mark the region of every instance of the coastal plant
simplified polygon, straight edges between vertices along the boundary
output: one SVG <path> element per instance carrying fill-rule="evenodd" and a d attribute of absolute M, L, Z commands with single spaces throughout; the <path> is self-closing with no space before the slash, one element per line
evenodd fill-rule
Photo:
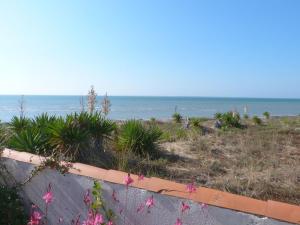
<path fill-rule="evenodd" d="M 244 114 L 243 118 L 246 120 L 249 119 L 249 115 L 248 114 Z"/>
<path fill-rule="evenodd" d="M 10 136 L 7 126 L 5 125 L 0 121 L 0 153 L 1 155 L 1 151 L 7 146 L 8 139 L 9 141 Z"/>
<path fill-rule="evenodd" d="M 255 125 L 261 125 L 262 124 L 262 120 L 257 116 L 253 116 L 252 121 L 253 121 Z"/>
<path fill-rule="evenodd" d="M 174 121 L 176 123 L 181 123 L 182 121 L 182 115 L 180 113 L 176 112 L 172 115 L 173 122 Z"/>
<path fill-rule="evenodd" d="M 107 93 L 106 93 L 103 98 L 101 105 L 102 107 L 101 112 L 106 116 L 107 116 L 111 109 L 109 108 L 111 108 L 111 104 L 109 99 Z"/>
<path fill-rule="evenodd" d="M 153 125 L 147 127 L 139 121 L 135 120 L 128 120 L 121 126 L 117 136 L 116 144 L 119 151 L 124 152 L 131 152 L 138 155 L 143 156 L 148 156 L 153 157 L 157 155 L 158 151 L 158 142 L 160 139 L 162 134 L 161 130 L 157 127 Z"/>
<path fill-rule="evenodd" d="M 11 130 L 15 132 L 19 132 L 31 126 L 32 124 L 30 119 L 25 117 L 23 117 L 13 116 L 9 124 Z"/>
<path fill-rule="evenodd" d="M 263 116 L 266 118 L 264 119 L 269 119 L 270 117 L 270 113 L 266 111 L 266 112 L 263 113 Z"/>
<path fill-rule="evenodd" d="M 97 94 L 94 89 L 94 86 L 91 86 L 91 88 L 88 93 L 87 97 L 88 111 L 90 113 L 94 113 L 96 109 L 97 98 Z"/>
<path fill-rule="evenodd" d="M 25 151 L 32 153 L 38 154 L 43 152 L 44 150 L 45 145 L 47 144 L 45 140 L 39 130 L 33 127 L 29 127 L 13 134 L 9 140 L 8 142 L 8 146 L 16 150 Z"/>
<path fill-rule="evenodd" d="M 196 117 L 192 117 L 191 119 L 190 117 L 190 120 L 192 127 L 199 128 L 201 127 L 201 124 L 203 120 L 200 118 Z"/>
<path fill-rule="evenodd" d="M 242 126 L 240 120 L 240 115 L 237 113 L 230 112 L 226 112 L 224 113 L 217 113 L 215 114 L 215 118 L 219 121 L 222 129 L 235 128 L 241 128 Z"/>
<path fill-rule="evenodd" d="M 79 125 L 73 121 L 71 117 L 67 117 L 65 120 L 62 118 L 57 119 L 49 128 L 50 138 L 49 142 L 53 148 L 57 150 L 62 154 L 74 160 L 80 160 L 84 159 L 86 155 L 84 151 L 88 147 L 89 141 L 88 131 L 81 129 Z"/>

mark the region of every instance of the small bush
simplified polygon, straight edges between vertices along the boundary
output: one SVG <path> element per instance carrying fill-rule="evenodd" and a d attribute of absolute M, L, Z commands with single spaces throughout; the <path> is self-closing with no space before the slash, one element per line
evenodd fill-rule
<path fill-rule="evenodd" d="M 11 129 L 15 132 L 19 132 L 31 126 L 32 125 L 32 121 L 29 119 L 25 117 L 20 117 L 14 116 L 11 121 L 10 124 Z"/>
<path fill-rule="evenodd" d="M 262 121 L 258 116 L 254 116 L 252 119 L 254 123 L 254 124 L 259 125 L 263 124 L 262 123 Z"/>
<path fill-rule="evenodd" d="M 179 123 L 183 122 L 182 121 L 182 115 L 176 112 L 175 112 L 172 116 L 174 122 Z"/>
<path fill-rule="evenodd" d="M 26 217 L 24 211 L 23 206 L 17 193 L 16 189 L 12 189 L 7 187 L 1 186 L 0 187 L 0 224 L 7 225 L 22 225 L 27 224 L 26 219 Z"/>
<path fill-rule="evenodd" d="M 117 147 L 119 151 L 126 152 L 132 152 L 140 155 L 141 156 L 155 156 L 157 153 L 158 147 L 157 143 L 161 137 L 162 133 L 160 129 L 155 126 L 151 126 L 147 127 L 139 121 L 135 120 L 130 120 L 121 125 L 119 133 L 117 137 Z"/>
<path fill-rule="evenodd" d="M 237 113 L 235 114 L 231 112 L 228 112 L 224 113 L 216 113 L 215 118 L 220 121 L 220 128 L 224 129 L 233 128 L 241 128 L 242 126 L 240 122 L 240 115 Z"/>
<path fill-rule="evenodd" d="M 243 118 L 245 119 L 249 119 L 249 115 L 248 114 L 244 114 Z"/>
<path fill-rule="evenodd" d="M 266 112 L 263 113 L 263 116 L 267 119 L 271 118 L 270 117 L 270 113 L 266 111 Z"/>
<path fill-rule="evenodd" d="M 206 121 L 201 118 L 192 117 L 194 118 L 190 118 L 191 125 L 196 128 L 197 128 L 201 127 L 201 123 L 204 121 Z"/>

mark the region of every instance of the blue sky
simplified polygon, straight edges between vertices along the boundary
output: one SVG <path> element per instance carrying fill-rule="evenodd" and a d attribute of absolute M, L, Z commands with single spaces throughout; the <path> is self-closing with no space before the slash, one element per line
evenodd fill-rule
<path fill-rule="evenodd" d="M 74 0 L 28 1 L 15 1 L 0 1 L 0 94 L 85 94 L 92 83 L 100 95 L 106 92 L 111 95 L 218 96 L 245 97 L 285 97 L 300 98 L 300 0 L 240 0 L 180 1 L 174 0 L 128 1 L 78 1 Z"/>

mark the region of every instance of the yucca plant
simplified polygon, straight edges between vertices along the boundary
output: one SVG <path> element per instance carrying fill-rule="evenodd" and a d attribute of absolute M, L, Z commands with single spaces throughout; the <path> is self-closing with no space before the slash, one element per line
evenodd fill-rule
<path fill-rule="evenodd" d="M 105 118 L 99 113 L 98 112 L 92 113 L 82 112 L 78 114 L 77 113 L 69 115 L 66 120 L 75 125 L 79 127 L 83 130 L 87 132 L 90 138 L 90 147 L 91 147 L 95 150 L 102 150 L 102 145 L 104 138 L 106 138 L 110 137 L 112 133 L 116 128 L 116 124 L 112 121 Z"/>
<path fill-rule="evenodd" d="M 190 118 L 191 125 L 196 128 L 202 127 L 201 126 L 201 122 L 204 121 L 200 118 L 199 118 L 193 117 L 195 118 Z"/>
<path fill-rule="evenodd" d="M 270 117 L 270 113 L 266 111 L 266 112 L 263 113 L 263 116 L 266 118 L 264 119 L 269 119 Z"/>
<path fill-rule="evenodd" d="M 32 127 L 28 127 L 21 130 L 22 131 L 15 132 L 12 136 L 9 141 L 9 147 L 14 149 L 16 150 L 25 151 L 33 153 L 38 154 L 44 151 L 45 145 L 47 144 L 47 140 L 43 138 L 41 134 L 38 129 Z"/>
<path fill-rule="evenodd" d="M 32 121 L 29 118 L 23 117 L 14 116 L 11 120 L 10 124 L 10 128 L 15 132 L 19 132 L 31 126 L 32 125 Z"/>
<path fill-rule="evenodd" d="M 155 126 L 151 126 L 147 127 L 139 121 L 135 120 L 129 120 L 122 125 L 119 133 L 117 139 L 117 148 L 121 151 L 132 152 L 141 156 L 148 156 L 153 157 L 157 155 L 158 146 L 158 142 L 162 134 L 161 130 Z"/>
<path fill-rule="evenodd" d="M 217 113 L 215 114 L 215 118 L 221 122 L 221 127 L 222 129 L 233 128 L 241 128 L 242 126 L 240 122 L 240 115 L 237 113 L 235 114 L 231 112 L 227 112 L 225 113 Z"/>
<path fill-rule="evenodd" d="M 0 123 L 0 154 L 2 149 L 3 150 L 7 145 L 7 141 L 9 140 L 9 132 L 6 126 L 5 125 L 1 123 L 1 120 Z"/>
<path fill-rule="evenodd" d="M 181 123 L 182 119 L 182 115 L 177 112 L 175 112 L 172 116 L 174 122 L 177 123 Z"/>
<path fill-rule="evenodd" d="M 257 116 L 253 116 L 252 121 L 253 119 L 254 124 L 259 125 L 263 124 L 262 123 L 262 120 Z"/>
<path fill-rule="evenodd" d="M 89 135 L 87 130 L 81 128 L 77 123 L 73 121 L 69 118 L 65 120 L 62 118 L 58 118 L 49 128 L 50 139 L 49 142 L 53 148 L 59 150 L 59 152 L 75 160 L 83 160 L 86 155 L 84 150 L 89 148 Z"/>

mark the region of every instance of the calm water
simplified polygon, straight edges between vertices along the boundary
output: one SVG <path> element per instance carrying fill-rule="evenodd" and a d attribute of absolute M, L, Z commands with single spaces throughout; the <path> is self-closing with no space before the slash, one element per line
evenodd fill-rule
<path fill-rule="evenodd" d="M 217 112 L 223 112 L 231 110 L 236 110 L 243 114 L 245 105 L 247 106 L 249 115 L 261 115 L 264 111 L 268 111 L 273 115 L 300 115 L 300 99 L 265 99 L 243 98 L 217 98 L 195 97 L 130 97 L 112 96 L 110 98 L 112 106 L 109 116 L 112 119 L 126 119 L 130 118 L 143 119 L 148 119 L 152 117 L 163 119 L 169 119 L 174 112 L 177 105 L 177 111 L 185 116 L 200 116 L 211 117 Z M 32 117 L 46 111 L 49 114 L 61 115 L 63 116 L 71 112 L 80 111 L 80 96 L 25 96 L 25 116 Z M 0 96 L 0 119 L 3 121 L 9 121 L 13 115 L 19 115 L 19 106 L 20 96 Z M 98 106 L 100 107 L 101 97 L 98 97 Z"/>

